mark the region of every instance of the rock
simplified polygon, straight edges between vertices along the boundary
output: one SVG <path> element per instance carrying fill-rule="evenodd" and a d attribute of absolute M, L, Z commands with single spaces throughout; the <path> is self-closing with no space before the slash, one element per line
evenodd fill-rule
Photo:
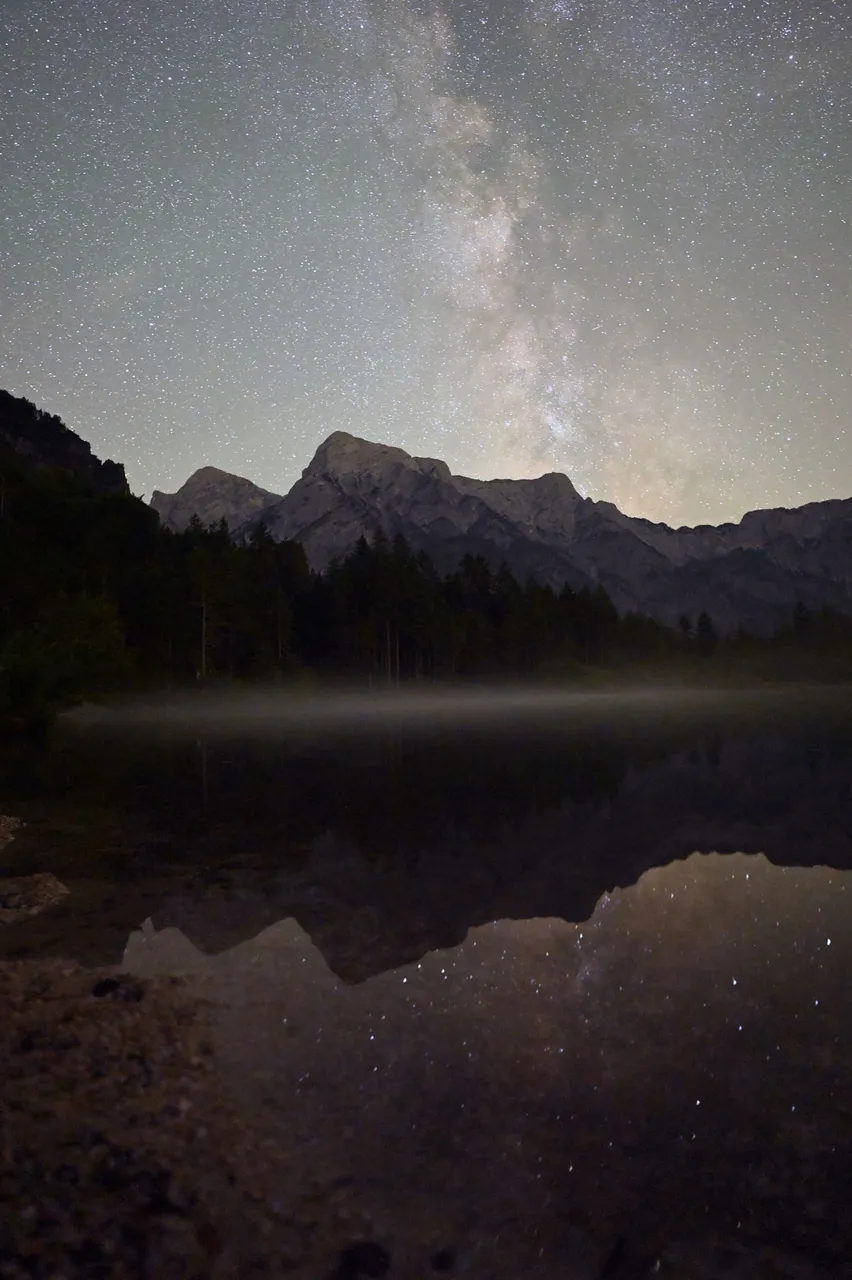
<path fill-rule="evenodd" d="M 454 1270 L 456 1261 L 455 1252 L 449 1248 L 442 1248 L 434 1253 L 430 1259 L 430 1266 L 433 1271 L 444 1273 L 448 1273 Z"/>
<path fill-rule="evenodd" d="M 0 851 L 15 838 L 15 832 L 24 825 L 20 819 L 13 816 L 0 814 Z"/>
<path fill-rule="evenodd" d="M 383 1246 L 373 1241 L 361 1241 L 350 1244 L 343 1250 L 337 1267 L 329 1280 L 358 1280 L 362 1277 L 380 1278 L 387 1275 L 391 1260 L 390 1254 Z"/>
<path fill-rule="evenodd" d="M 0 879 L 0 923 L 10 923 L 32 917 L 61 901 L 71 891 L 50 873 L 37 873 L 29 876 Z"/>
<path fill-rule="evenodd" d="M 97 998 L 108 996 L 122 1000 L 140 1002 L 144 997 L 144 985 L 124 976 L 118 977 L 110 977 L 97 981 L 92 988 L 91 994 Z"/>

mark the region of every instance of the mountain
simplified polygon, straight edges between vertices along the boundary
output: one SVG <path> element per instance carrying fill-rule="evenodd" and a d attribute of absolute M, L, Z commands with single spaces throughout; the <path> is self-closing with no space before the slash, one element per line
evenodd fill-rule
<path fill-rule="evenodd" d="M 170 495 L 157 490 L 153 492 L 150 503 L 165 526 L 175 531 L 185 529 L 194 515 L 205 525 L 218 524 L 223 518 L 231 530 L 238 530 L 258 519 L 269 506 L 280 501 L 280 496 L 265 490 L 249 481 L 213 467 L 204 467 L 195 472 L 176 494 Z"/>
<path fill-rule="evenodd" d="M 801 508 L 753 511 L 737 523 L 676 528 L 625 515 L 612 504 L 582 497 L 565 475 L 550 473 L 537 479 L 484 481 L 453 475 L 443 461 L 412 457 L 405 451 L 336 432 L 325 441 L 289 493 L 279 497 L 228 473 L 204 467 L 174 495 L 156 494 L 151 503 L 171 528 L 184 528 L 195 511 L 206 524 L 224 518 L 236 536 L 245 536 L 262 520 L 275 540 L 300 540 L 313 567 L 320 570 L 349 551 L 360 536 L 371 537 L 381 528 L 390 538 L 401 532 L 415 549 L 426 551 L 440 570 L 451 571 L 465 554 L 482 554 L 495 568 L 505 561 L 520 579 L 531 577 L 557 588 L 602 585 L 621 612 L 640 610 L 671 624 L 706 609 L 723 632 L 742 626 L 757 633 L 772 630 L 801 601 L 810 608 L 827 605 L 852 612 L 852 499 L 812 503 Z"/>
<path fill-rule="evenodd" d="M 38 409 L 26 399 L 15 397 L 5 390 L 0 390 L 0 447 L 10 450 L 38 469 L 53 468 L 74 473 L 84 479 L 97 493 L 129 493 L 124 467 L 111 460 L 102 461 L 93 454 L 90 445 L 73 432 L 57 417 Z"/>

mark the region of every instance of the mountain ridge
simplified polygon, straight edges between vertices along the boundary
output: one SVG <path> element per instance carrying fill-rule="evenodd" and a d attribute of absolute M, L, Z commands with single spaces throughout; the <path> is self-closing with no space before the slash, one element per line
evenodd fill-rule
<path fill-rule="evenodd" d="M 852 498 L 810 503 L 800 508 L 768 508 L 747 512 L 738 523 L 674 527 L 625 514 L 612 504 L 582 497 L 567 476 L 552 472 L 536 478 L 480 480 L 453 474 L 441 460 L 415 457 L 401 449 L 336 432 L 324 441 L 287 495 L 276 495 L 240 477 L 204 467 L 173 495 L 156 494 L 151 503 L 172 528 L 185 527 L 194 513 L 207 524 L 225 518 L 235 537 L 246 538 L 261 521 L 275 540 L 301 541 L 312 567 L 321 572 L 364 536 L 402 534 L 416 550 L 428 553 L 440 571 L 451 572 L 465 554 L 482 554 L 495 568 L 504 562 L 521 578 L 530 577 L 558 589 L 604 586 L 620 612 L 642 611 L 670 624 L 707 608 L 723 631 L 742 626 L 762 633 L 773 628 L 800 600 L 810 608 L 826 604 L 852 612 Z"/>

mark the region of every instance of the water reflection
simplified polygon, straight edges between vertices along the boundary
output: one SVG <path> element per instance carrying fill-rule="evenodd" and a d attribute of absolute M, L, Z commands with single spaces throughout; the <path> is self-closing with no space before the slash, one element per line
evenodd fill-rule
<path fill-rule="evenodd" d="M 626 1276 L 643 1274 L 658 1260 L 659 1274 L 677 1276 L 844 1276 L 852 1223 L 846 1190 L 852 1177 L 852 1028 L 848 976 L 852 957 L 847 874 L 829 869 L 776 868 L 765 857 L 702 855 L 646 871 L 633 887 L 604 895 L 584 924 L 550 918 L 503 920 L 471 928 L 463 942 L 349 986 L 336 976 L 303 927 L 287 918 L 217 955 L 205 955 L 175 928 L 134 932 L 126 947 L 124 965 L 140 974 L 181 971 L 214 1002 L 218 1067 L 243 1106 L 280 1145 L 281 1163 L 268 1195 L 298 1200 L 312 1181 L 345 1188 L 346 1220 L 328 1216 L 313 1245 L 318 1276 L 356 1224 L 391 1250 L 395 1276 L 422 1276 L 438 1251 L 472 1277 L 598 1277 L 621 1237 Z"/>
<path fill-rule="evenodd" d="M 206 951 L 224 950 L 288 915 L 307 929 L 333 971 L 352 982 L 461 942 L 469 928 L 501 917 L 587 919 L 603 892 L 635 883 L 644 870 L 702 850 L 764 852 L 775 864 L 852 866 L 852 736 L 847 698 L 816 698 L 808 713 L 799 702 L 767 697 L 738 714 L 731 697 L 681 702 L 672 698 L 585 701 L 573 718 L 510 720 L 485 732 L 459 724 L 450 732 L 385 735 L 370 724 L 359 735 L 273 736 L 117 735 L 95 730 L 60 737 L 33 761 L 16 757 L 1 776 L 6 803 L 31 823 L 4 852 L 5 875 L 49 871 L 72 890 L 61 906 L 0 935 L 0 953 L 8 956 L 61 954 L 96 963 L 116 963 L 129 930 L 149 914 L 158 928 L 174 924 Z"/>

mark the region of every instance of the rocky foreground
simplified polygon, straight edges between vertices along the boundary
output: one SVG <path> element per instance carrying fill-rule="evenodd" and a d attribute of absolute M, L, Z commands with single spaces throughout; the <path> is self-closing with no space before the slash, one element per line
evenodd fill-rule
<path fill-rule="evenodd" d="M 295 1257 L 282 1252 L 282 1236 L 293 1235 L 293 1225 L 276 1220 L 243 1171 L 263 1169 L 263 1150 L 252 1142 L 250 1162 L 245 1159 L 247 1138 L 212 1084 L 204 1011 L 182 991 L 179 980 L 141 981 L 109 972 L 100 974 L 60 961 L 0 965 L 0 1276 L 72 1280 L 77 1277 L 233 1277 L 277 1275 L 298 1270 Z"/>
<path fill-rule="evenodd" d="M 248 1280 L 253 1277 L 383 1274 L 387 1264 L 378 1246 L 350 1237 L 337 1186 L 306 1185 L 284 1199 L 272 1194 L 282 1154 L 279 1147 L 224 1096 L 215 1074 L 208 1003 L 177 977 L 138 978 L 112 968 L 90 969 L 64 959 L 0 963 L 0 1279 L 9 1280 Z M 0 927 L 9 928 L 59 901 L 69 890 L 48 873 L 0 880 Z M 0 851 L 23 825 L 17 818 L 0 814 Z M 324 1257 L 320 1273 L 316 1268 L 317 1252 Z"/>

